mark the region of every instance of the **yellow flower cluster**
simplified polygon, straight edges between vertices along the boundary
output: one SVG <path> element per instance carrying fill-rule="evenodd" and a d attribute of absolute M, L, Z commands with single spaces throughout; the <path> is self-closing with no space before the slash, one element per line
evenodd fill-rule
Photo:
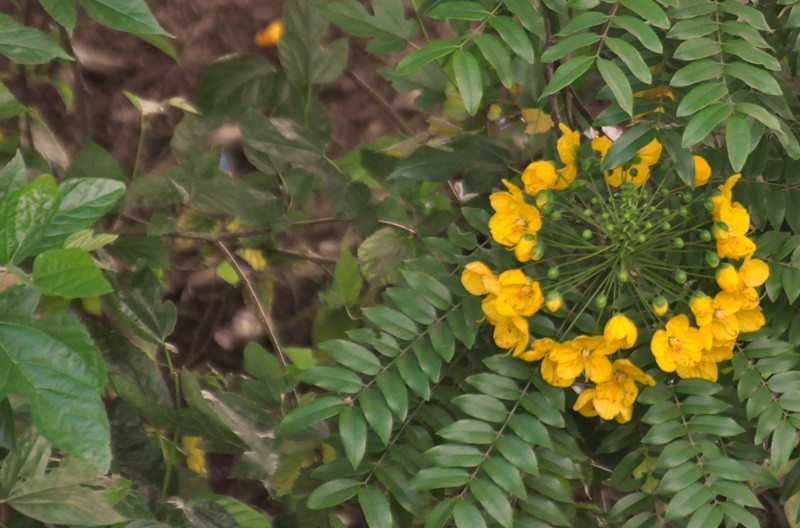
<path fill-rule="evenodd" d="M 746 236 L 750 225 L 750 215 L 742 204 L 732 201 L 732 188 L 741 176 L 736 173 L 718 187 L 719 192 L 712 196 L 712 216 L 717 223 L 715 229 L 717 253 L 720 258 L 745 259 L 738 268 L 729 263 L 722 264 L 717 270 L 716 281 L 721 291 L 712 298 L 704 293 L 695 294 L 689 301 L 689 307 L 695 319 L 696 327 L 692 327 L 687 315 L 678 315 L 669 319 L 665 328 L 655 332 L 651 342 L 651 350 L 659 367 L 666 372 L 675 372 L 682 378 L 697 377 L 713 381 L 718 380 L 718 363 L 732 359 L 735 342 L 741 332 L 753 332 L 765 325 L 765 318 L 760 308 L 760 297 L 756 288 L 764 284 L 769 276 L 769 267 L 765 262 L 752 256 L 756 248 L 755 243 Z"/>
<path fill-rule="evenodd" d="M 604 177 L 607 183 L 613 187 L 619 187 L 624 183 L 629 181 L 633 183 L 637 188 L 642 186 L 647 180 L 650 174 L 650 169 L 659 159 L 663 150 L 661 144 L 658 140 L 654 139 L 638 151 L 633 161 L 623 167 L 618 167 L 604 171 Z M 600 154 L 602 160 L 604 160 L 610 147 L 614 143 L 606 136 L 597 136 L 592 140 L 591 145 L 592 149 Z"/>
<path fill-rule="evenodd" d="M 580 145 L 580 133 L 572 130 L 561 122 L 559 125 L 562 135 L 557 142 L 557 152 L 564 167 L 557 169 L 551 161 L 536 161 L 529 164 L 521 176 L 528 195 L 535 196 L 543 190 L 563 190 L 570 186 L 577 176 L 577 150 Z"/>
<path fill-rule="evenodd" d="M 520 188 L 504 179 L 503 183 L 509 191 L 496 192 L 490 195 L 490 203 L 495 212 L 488 224 L 492 236 L 495 241 L 505 246 L 514 248 L 515 255 L 519 261 L 524 262 L 531 260 L 533 251 L 536 246 L 536 235 L 543 225 L 538 209 L 534 206 L 527 203 Z"/>
<path fill-rule="evenodd" d="M 529 326 L 526 318 L 535 314 L 545 304 L 539 281 L 534 281 L 521 270 L 517 269 L 506 270 L 497 277 L 483 262 L 472 262 L 467 265 L 461 277 L 462 284 L 468 292 L 474 295 L 486 295 L 482 303 L 482 309 L 486 319 L 495 327 L 493 336 L 495 342 L 499 347 L 513 350 L 514 355 L 519 355 L 529 344 Z"/>

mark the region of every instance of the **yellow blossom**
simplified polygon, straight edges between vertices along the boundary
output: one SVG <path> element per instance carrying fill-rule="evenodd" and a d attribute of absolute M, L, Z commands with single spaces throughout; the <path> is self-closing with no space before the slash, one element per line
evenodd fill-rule
<path fill-rule="evenodd" d="M 562 190 L 567 188 L 573 182 L 577 175 L 577 151 L 580 145 L 580 132 L 572 130 L 563 123 L 559 123 L 559 128 L 563 135 L 557 141 L 557 151 L 560 159 L 565 166 L 557 171 L 557 179 L 552 188 L 556 190 Z"/>
<path fill-rule="evenodd" d="M 531 349 L 516 356 L 527 362 L 532 362 L 540 360 L 544 358 L 558 343 L 554 340 L 550 338 L 538 338 L 533 343 Z"/>
<path fill-rule="evenodd" d="M 278 19 L 269 24 L 256 34 L 254 40 L 256 45 L 260 47 L 265 47 L 276 46 L 280 41 L 283 35 L 284 29 L 282 20 Z"/>
<path fill-rule="evenodd" d="M 612 367 L 612 375 L 609 380 L 597 384 L 595 388 L 586 390 L 580 394 L 573 408 L 585 416 L 592 415 L 588 408 L 588 403 L 591 402 L 593 411 L 602 418 L 606 420 L 616 419 L 618 423 L 627 423 L 632 417 L 632 408 L 640 391 L 636 385 L 637 381 L 651 386 L 655 384 L 655 380 L 635 366 L 630 360 L 624 359 L 614 360 Z"/>
<path fill-rule="evenodd" d="M 549 355 L 549 354 L 543 358 L 541 365 L 541 374 L 543 379 L 548 383 L 553 386 L 562 388 L 571 386 L 574 384 L 577 377 L 565 378 L 560 376 L 557 370 L 558 364 L 552 360 Z"/>
<path fill-rule="evenodd" d="M 714 308 L 711 326 L 712 333 L 715 341 L 720 343 L 734 340 L 738 337 L 740 330 L 739 322 L 736 316 L 744 301 L 744 297 L 738 294 L 723 291 L 716 294 L 714 298 Z"/>
<path fill-rule="evenodd" d="M 495 326 L 493 336 L 494 340 L 498 347 L 505 349 L 512 349 L 514 355 L 518 355 L 527 348 L 529 341 L 529 327 L 527 321 L 521 317 L 506 317 L 499 321 Z"/>
<path fill-rule="evenodd" d="M 731 205 L 732 201 L 732 189 L 741 177 L 741 174 L 737 173 L 727 178 L 725 182 L 718 186 L 719 193 L 713 194 L 710 199 L 714 207 L 712 214 L 712 216 L 715 221 L 720 221 L 720 210 L 723 204 Z"/>
<path fill-rule="evenodd" d="M 698 187 L 702 186 L 708 183 L 711 175 L 711 169 L 709 163 L 701 156 L 695 155 L 693 156 L 694 166 L 694 170 L 695 186 Z"/>
<path fill-rule="evenodd" d="M 183 436 L 181 439 L 185 453 L 187 466 L 190 470 L 204 478 L 207 478 L 206 461 L 206 452 L 198 446 L 200 445 L 202 439 L 197 436 Z"/>
<path fill-rule="evenodd" d="M 727 292 L 736 292 L 740 290 L 743 284 L 739 274 L 735 267 L 726 263 L 719 267 L 716 273 L 716 282 L 721 289 Z"/>
<path fill-rule="evenodd" d="M 673 372 L 678 367 L 695 366 L 701 359 L 705 341 L 699 329 L 691 327 L 687 316 L 682 314 L 673 317 L 668 320 L 665 329 L 656 330 L 651 340 L 651 350 L 659 367 L 666 372 Z"/>
<path fill-rule="evenodd" d="M 552 291 L 548 293 L 546 299 L 545 304 L 548 310 L 552 313 L 557 312 L 561 307 L 563 303 L 562 296 L 558 292 Z"/>
<path fill-rule="evenodd" d="M 560 344 L 551 351 L 548 357 L 558 364 L 556 372 L 558 377 L 566 379 L 575 378 L 583 372 L 588 379 L 596 383 L 608 380 L 612 372 L 611 361 L 606 357 L 616 351 L 616 348 L 609 346 L 603 336 L 589 336 L 581 335 L 569 341 Z"/>
<path fill-rule="evenodd" d="M 483 262 L 475 261 L 467 264 L 464 269 L 461 276 L 461 283 L 468 292 L 473 295 L 484 295 L 488 293 L 497 293 L 497 279 L 495 275 Z"/>
<path fill-rule="evenodd" d="M 501 191 L 494 193 L 490 196 L 491 205 L 497 212 L 490 218 L 489 226 L 492 237 L 497 242 L 506 246 L 514 246 L 526 235 L 535 235 L 542 227 L 541 217 L 536 207 L 526 203 L 519 188 L 503 179 L 510 192 Z"/>
<path fill-rule="evenodd" d="M 636 327 L 630 319 L 623 315 L 617 314 L 610 318 L 607 322 L 604 328 L 604 337 L 606 342 L 610 347 L 615 348 L 629 349 L 634 345 L 638 337 L 638 332 Z"/>
<path fill-rule="evenodd" d="M 521 178 L 524 184 L 525 190 L 529 195 L 534 196 L 542 190 L 553 189 L 556 185 L 559 178 L 554 165 L 548 161 L 536 161 L 529 164 L 524 171 Z"/>
<path fill-rule="evenodd" d="M 497 295 L 492 293 L 491 293 L 483 299 L 481 306 L 485 317 L 488 322 L 493 325 L 496 325 L 508 317 L 502 315 L 497 312 L 496 305 Z"/>
<path fill-rule="evenodd" d="M 732 359 L 733 355 L 733 341 L 703 350 L 700 361 L 694 365 L 689 366 L 677 367 L 676 370 L 677 375 L 682 378 L 700 378 L 715 382 L 718 380 L 718 363 Z"/>
<path fill-rule="evenodd" d="M 703 327 L 711 324 L 713 318 L 714 306 L 713 299 L 707 295 L 703 294 L 694 297 L 690 299 L 689 306 L 695 317 L 696 324 L 700 327 Z"/>
<path fill-rule="evenodd" d="M 520 203 L 525 203 L 525 199 L 521 189 L 506 179 L 502 179 L 502 183 L 507 187 L 507 191 L 499 191 L 492 193 L 489 197 L 492 208 L 497 212 L 501 212 L 514 209 L 518 207 Z"/>
<path fill-rule="evenodd" d="M 763 327 L 766 323 L 764 313 L 758 308 L 745 310 L 741 309 L 735 313 L 735 317 L 739 326 L 739 331 L 747 333 L 756 331 Z"/>
<path fill-rule="evenodd" d="M 745 236 L 750 227 L 750 216 L 746 209 L 739 202 L 721 202 L 719 209 L 719 221 L 725 224 L 726 228 L 719 228 L 714 231 L 717 244 L 717 254 L 722 258 L 729 258 L 738 259 L 751 256 L 755 251 L 756 247 L 754 242 Z"/>
<path fill-rule="evenodd" d="M 659 295 L 654 299 L 651 307 L 653 312 L 656 316 L 660 317 L 666 314 L 669 309 L 669 303 L 664 297 Z"/>
<path fill-rule="evenodd" d="M 754 287 L 745 287 L 739 292 L 743 300 L 743 303 L 740 309 L 742 311 L 752 310 L 759 307 L 760 301 L 760 297 L 757 291 Z"/>
<path fill-rule="evenodd" d="M 527 262 L 533 259 L 533 252 L 537 245 L 537 240 L 535 236 L 528 234 L 524 234 L 514 247 L 515 256 L 519 262 Z"/>
<path fill-rule="evenodd" d="M 654 139 L 638 151 L 634 160 L 627 168 L 617 167 L 611 170 L 605 171 L 604 176 L 608 184 L 613 187 L 617 187 L 626 182 L 630 181 L 637 187 L 641 187 L 649 177 L 650 167 L 656 163 L 660 157 L 663 149 L 661 144 L 658 140 Z M 592 149 L 600 153 L 601 159 L 605 159 L 608 150 L 613 143 L 607 137 L 599 136 L 592 140 Z"/>
<path fill-rule="evenodd" d="M 542 292 L 538 281 L 534 281 L 518 268 L 502 272 L 498 279 L 498 292 L 495 307 L 499 314 L 506 317 L 517 316 L 527 317 L 536 313 L 544 303 Z"/>
<path fill-rule="evenodd" d="M 763 260 L 755 258 L 749 258 L 743 262 L 738 271 L 739 276 L 746 287 L 757 287 L 763 285 L 769 277 L 769 267 Z"/>

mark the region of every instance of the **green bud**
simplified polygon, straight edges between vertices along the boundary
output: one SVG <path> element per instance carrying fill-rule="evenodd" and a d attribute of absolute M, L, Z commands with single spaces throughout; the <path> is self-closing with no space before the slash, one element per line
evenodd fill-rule
<path fill-rule="evenodd" d="M 597 308 L 602 309 L 606 307 L 607 305 L 607 296 L 604 294 L 600 294 L 595 297 L 594 301 Z"/>
<path fill-rule="evenodd" d="M 671 209 L 666 207 L 664 209 L 663 207 L 661 213 L 665 216 L 666 216 L 670 215 L 671 211 Z"/>
<path fill-rule="evenodd" d="M 683 218 L 688 218 L 689 214 L 688 208 L 684 207 L 680 207 L 678 210 L 678 214 Z"/>
<path fill-rule="evenodd" d="M 555 210 L 557 211 L 553 211 L 551 215 L 552 220 L 557 221 L 561 219 L 563 215 L 562 211 L 560 210 Z"/>
<path fill-rule="evenodd" d="M 665 188 L 661 188 L 660 191 L 661 195 L 664 197 L 665 197 L 669 196 L 670 192 L 669 189 Z"/>
<path fill-rule="evenodd" d="M 650 221 L 645 221 L 643 225 L 643 227 L 647 230 L 649 230 L 653 228 L 653 223 Z"/>
<path fill-rule="evenodd" d="M 600 216 L 601 220 L 602 220 L 606 221 L 610 219 L 610 215 L 608 212 L 604 211 Z"/>
<path fill-rule="evenodd" d="M 668 222 L 666 221 L 661 224 L 661 229 L 664 231 L 669 231 L 671 228 L 671 224 Z"/>
<path fill-rule="evenodd" d="M 613 223 L 609 222 L 605 224 L 604 225 L 604 231 L 609 234 L 612 233 L 616 230 L 616 226 Z"/>
<path fill-rule="evenodd" d="M 686 203 L 690 203 L 692 200 L 692 194 L 688 192 L 684 192 L 681 197 L 684 202 Z"/>
<path fill-rule="evenodd" d="M 712 237 L 711 233 L 707 230 L 704 229 L 699 232 L 700 239 L 703 241 L 709 241 L 713 238 Z"/>
<path fill-rule="evenodd" d="M 531 252 L 531 259 L 534 261 L 539 261 L 542 257 L 544 254 L 544 248 L 540 245 L 536 245 Z"/>
<path fill-rule="evenodd" d="M 553 209 L 553 205 L 552 202 L 545 202 L 539 209 L 542 213 L 546 215 L 551 213 Z"/>
<path fill-rule="evenodd" d="M 676 249 L 680 249 L 684 248 L 685 244 L 684 240 L 680 237 L 676 237 L 673 241 L 673 245 Z"/>
<path fill-rule="evenodd" d="M 591 198 L 590 203 L 593 205 L 598 205 L 600 201 L 598 197 L 597 198 L 596 196 Z"/>
<path fill-rule="evenodd" d="M 620 270 L 617 274 L 617 278 L 620 283 L 625 283 L 629 281 L 630 277 L 628 271 L 624 270 Z"/>
<path fill-rule="evenodd" d="M 677 270 L 674 276 L 675 281 L 679 284 L 684 284 L 688 279 L 686 272 L 682 270 Z"/>
<path fill-rule="evenodd" d="M 557 279 L 560 273 L 559 268 L 556 266 L 552 266 L 554 267 L 549 268 L 547 274 L 548 278 L 552 280 L 553 280 Z"/>
<path fill-rule="evenodd" d="M 638 235 L 636 240 L 637 240 L 638 243 L 643 244 L 647 241 L 647 236 L 643 233 Z"/>
<path fill-rule="evenodd" d="M 584 229 L 581 236 L 582 236 L 582 238 L 586 240 L 590 240 L 593 236 L 593 232 L 589 229 Z"/>
<path fill-rule="evenodd" d="M 712 212 L 714 209 L 714 205 L 712 201 L 710 200 L 705 200 L 704 203 L 704 207 L 707 212 Z"/>
<path fill-rule="evenodd" d="M 708 251 L 705 255 L 705 260 L 708 265 L 712 268 L 716 268 L 720 263 L 720 259 L 718 255 L 712 251 Z"/>
<path fill-rule="evenodd" d="M 582 211 L 582 215 L 584 218 L 588 218 L 592 216 L 593 212 L 590 208 L 587 208 Z"/>

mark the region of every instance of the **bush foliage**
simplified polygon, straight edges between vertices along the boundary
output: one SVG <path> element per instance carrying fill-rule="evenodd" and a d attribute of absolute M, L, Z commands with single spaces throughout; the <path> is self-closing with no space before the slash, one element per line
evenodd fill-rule
<path fill-rule="evenodd" d="M 194 98 L 153 102 L 125 93 L 141 115 L 142 145 L 151 119 L 170 110 L 185 114 L 170 141 L 175 165 L 155 172 L 127 171 L 101 146 L 90 141 L 62 168 L 28 131 L 46 126 L 34 107 L 0 83 L 0 113 L 5 129 L 0 177 L 0 271 L 0 517 L 4 526 L 234 527 L 343 526 L 354 510 L 372 527 L 502 527 L 792 526 L 799 522 L 800 334 L 800 185 L 796 74 L 800 47 L 800 3 L 792 1 L 684 0 L 395 0 L 286 0 L 281 21 L 255 36 L 259 46 L 277 45 L 277 53 L 225 56 L 207 67 Z M 241 374 L 174 367 L 177 306 L 164 299 L 164 275 L 175 247 L 195 251 L 217 275 L 237 288 L 267 338 L 246 344 Z M 9 60 L 9 75 L 23 80 L 55 61 L 72 62 L 70 36 L 77 23 L 98 24 L 135 35 L 176 57 L 170 38 L 142 0 L 39 0 L 50 25 L 39 30 L 0 14 L 0 53 Z M 381 99 L 399 130 L 331 158 L 332 128 L 318 91 L 347 71 L 349 52 L 363 49 L 382 58 L 381 76 L 398 92 L 413 92 L 420 118 L 408 123 Z M 318 266 L 331 273 L 320 293 L 309 348 L 286 347 L 272 314 L 274 274 L 300 266 Z M 208 486 L 209 453 L 234 459 L 228 477 L 256 481 L 272 499 L 267 513 Z M 343 249 L 336 259 L 286 248 L 288 236 L 329 221 L 347 226 Z M 206 146 L 208 134 L 229 121 L 240 124 L 249 173 L 231 177 L 227 151 Z M 349 71 L 359 88 L 380 100 L 380 93 Z"/>

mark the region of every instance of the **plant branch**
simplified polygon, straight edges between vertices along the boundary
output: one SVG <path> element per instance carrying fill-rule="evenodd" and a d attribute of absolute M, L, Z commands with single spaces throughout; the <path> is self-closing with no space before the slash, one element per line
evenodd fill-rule
<path fill-rule="evenodd" d="M 65 49 L 73 58 L 70 65 L 74 77 L 75 85 L 75 97 L 76 95 L 75 107 L 78 119 L 78 124 L 81 135 L 82 143 L 91 136 L 89 128 L 89 117 L 87 104 L 87 96 L 88 92 L 82 70 L 80 61 L 71 43 L 70 37 L 66 30 L 59 24 L 57 24 L 60 36 Z"/>
<path fill-rule="evenodd" d="M 369 95 L 371 99 L 377 103 L 386 113 L 398 130 L 410 136 L 415 133 L 411 129 L 389 103 L 373 88 L 355 73 L 349 70 L 347 74 L 352 81 Z"/>

